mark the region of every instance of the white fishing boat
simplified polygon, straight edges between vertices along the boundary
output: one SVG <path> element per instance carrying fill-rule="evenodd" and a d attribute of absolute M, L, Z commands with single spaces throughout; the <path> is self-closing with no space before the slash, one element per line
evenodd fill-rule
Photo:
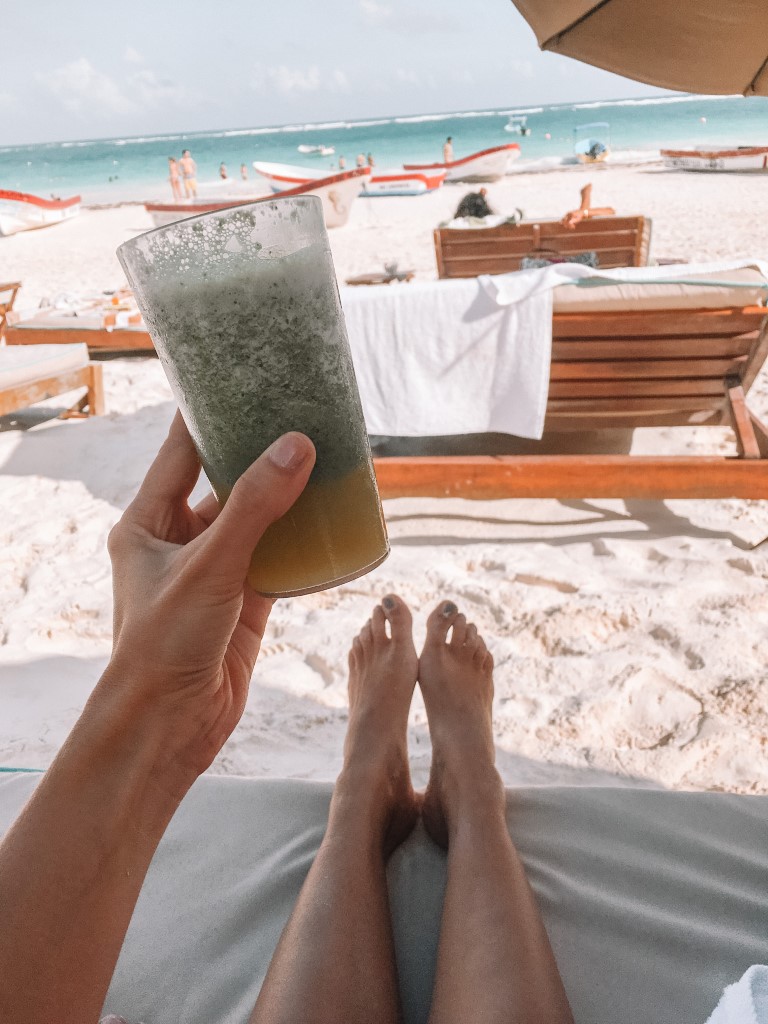
<path fill-rule="evenodd" d="M 507 123 L 504 127 L 505 131 L 523 136 L 529 136 L 532 130 L 527 125 L 527 115 L 511 115 Z"/>
<path fill-rule="evenodd" d="M 5 236 L 28 230 L 37 229 L 59 223 L 80 214 L 80 195 L 64 199 L 48 199 L 12 190 L 0 190 L 0 235 Z"/>
<path fill-rule="evenodd" d="M 723 147 L 717 148 L 710 145 L 684 150 L 661 149 L 661 155 L 665 166 L 670 168 L 693 171 L 736 172 L 768 172 L 768 147 L 749 146 Z"/>
<path fill-rule="evenodd" d="M 335 147 L 317 144 L 300 144 L 297 148 L 298 152 L 308 155 L 329 156 L 335 154 Z"/>
<path fill-rule="evenodd" d="M 520 147 L 516 142 L 480 151 L 450 162 L 426 164 L 404 164 L 405 171 L 416 171 L 422 173 L 432 173 L 442 170 L 446 172 L 446 181 L 480 182 L 497 180 L 506 174 L 509 164 L 520 156 Z"/>
<path fill-rule="evenodd" d="M 608 122 L 592 122 L 574 128 L 574 153 L 579 162 L 587 164 L 604 162 L 610 154 L 610 126 Z"/>
<path fill-rule="evenodd" d="M 438 188 L 444 183 L 446 171 L 419 172 L 407 171 L 403 168 L 387 169 L 365 167 L 360 169 L 370 175 L 365 182 L 361 194 L 366 197 L 383 196 L 409 196 L 425 194 Z M 256 162 L 252 163 L 255 170 L 269 185 L 275 193 L 320 178 L 324 172 L 299 166 L 270 162 Z"/>
<path fill-rule="evenodd" d="M 281 197 L 304 194 L 317 196 L 321 199 L 326 227 L 331 228 L 340 227 L 347 223 L 352 204 L 359 194 L 370 171 L 369 167 L 340 172 L 323 178 L 309 180 L 299 185 L 280 192 Z M 275 198 L 274 194 L 245 196 L 238 194 L 214 199 L 201 199 L 164 203 L 149 202 L 144 204 L 147 212 L 151 215 L 155 226 L 162 226 L 189 217 Z"/>

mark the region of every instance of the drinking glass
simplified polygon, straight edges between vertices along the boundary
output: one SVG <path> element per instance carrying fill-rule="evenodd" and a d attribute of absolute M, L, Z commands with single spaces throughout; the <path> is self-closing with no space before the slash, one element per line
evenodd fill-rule
<path fill-rule="evenodd" d="M 304 594 L 341 584 L 367 572 L 385 560 L 389 548 L 320 200 L 310 195 L 272 199 L 204 214 L 158 228 L 121 245 L 118 254 L 218 501 L 225 503 L 238 478 L 274 440 L 287 431 L 301 431 L 313 440 L 318 458 L 305 490 L 291 509 L 268 529 L 254 551 L 248 578 L 255 590 L 276 597 Z"/>

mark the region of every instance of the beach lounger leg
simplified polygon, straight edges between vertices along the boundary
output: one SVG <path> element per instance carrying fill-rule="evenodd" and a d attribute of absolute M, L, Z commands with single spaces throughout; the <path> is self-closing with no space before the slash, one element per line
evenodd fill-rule
<path fill-rule="evenodd" d="M 729 378 L 726 383 L 726 388 L 731 419 L 736 436 L 739 454 L 743 459 L 758 459 L 762 456 L 760 449 L 747 405 L 743 388 L 738 378 Z"/>
<path fill-rule="evenodd" d="M 103 380 L 103 366 L 99 363 L 91 362 L 88 367 L 89 375 L 87 398 L 89 414 L 93 416 L 100 416 L 105 414 L 105 406 Z"/>
<path fill-rule="evenodd" d="M 83 372 L 82 385 L 86 386 L 87 391 L 75 404 L 63 412 L 59 418 L 63 419 L 84 418 L 97 415 L 105 415 L 105 406 L 103 384 L 103 369 L 100 363 L 90 362 Z"/>

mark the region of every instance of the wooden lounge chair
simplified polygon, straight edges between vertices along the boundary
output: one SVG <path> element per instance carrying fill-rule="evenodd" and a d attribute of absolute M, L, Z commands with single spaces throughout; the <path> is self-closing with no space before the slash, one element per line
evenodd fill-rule
<path fill-rule="evenodd" d="M 686 291 L 687 309 L 669 299 L 665 308 L 642 308 L 657 286 L 634 286 L 634 308 L 621 308 L 621 288 L 616 299 L 603 302 L 607 288 L 557 289 L 555 301 L 551 379 L 544 435 L 621 428 L 676 426 L 731 425 L 736 437 L 738 456 L 537 455 L 392 457 L 374 460 L 382 497 L 459 497 L 481 499 L 524 497 L 585 498 L 768 498 L 768 429 L 748 407 L 745 396 L 768 354 L 768 312 L 764 305 L 732 305 L 711 308 L 719 289 L 709 287 L 698 300 L 695 287 Z M 732 303 L 750 293 L 736 291 L 727 296 Z M 572 293 L 567 301 L 558 300 L 557 292 Z M 582 298 L 571 301 L 578 290 Z"/>
<path fill-rule="evenodd" d="M 62 414 L 62 418 L 80 417 L 88 415 L 103 415 L 105 411 L 102 365 L 88 361 L 87 348 L 83 343 L 73 345 L 37 346 L 33 349 L 0 348 L 0 415 L 8 415 L 55 396 L 84 388 L 86 393 Z"/>
<path fill-rule="evenodd" d="M 6 282 L 0 284 L 0 342 L 2 342 L 5 332 L 7 324 L 8 314 L 12 309 L 18 292 L 21 287 L 21 282 Z"/>
<path fill-rule="evenodd" d="M 584 220 L 572 228 L 566 228 L 561 221 L 546 220 L 515 225 L 503 224 L 497 227 L 472 229 L 437 228 L 433 234 L 439 278 L 465 278 L 488 274 L 500 274 L 520 270 L 522 259 L 539 254 L 550 254 L 556 258 L 588 252 L 596 253 L 599 269 L 648 265 L 652 221 L 642 216 L 625 217 L 607 216 Z"/>

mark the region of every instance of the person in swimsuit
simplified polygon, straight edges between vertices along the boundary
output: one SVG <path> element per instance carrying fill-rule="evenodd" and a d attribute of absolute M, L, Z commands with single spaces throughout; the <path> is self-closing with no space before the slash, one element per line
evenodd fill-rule
<path fill-rule="evenodd" d="M 174 199 L 179 201 L 182 197 L 182 193 L 180 180 L 179 167 L 177 160 L 170 155 L 168 159 L 169 167 L 169 179 Z"/>
<path fill-rule="evenodd" d="M 196 164 L 191 155 L 189 149 L 184 149 L 180 163 L 186 199 L 187 198 L 196 198 L 197 194 L 197 171 Z"/>
<path fill-rule="evenodd" d="M 240 478 L 222 510 L 212 493 L 193 509 L 186 503 L 202 467 L 180 414 L 133 501 L 108 537 L 116 590 L 113 655 L 69 737 L 0 846 L 0 1021 L 28 1024 L 97 1021 L 152 855 L 193 781 L 207 770 L 243 714 L 253 670 L 273 603 L 250 589 L 247 580 L 252 551 L 268 527 L 291 508 L 308 481 L 316 457 L 310 440 L 298 432 L 281 436 Z M 387 860 L 421 819 L 433 840 L 447 851 L 447 878 L 430 1020 L 434 1024 L 496 1024 L 574 1024 L 546 931 L 505 820 L 505 790 L 496 767 L 492 727 L 493 659 L 477 629 L 451 600 L 442 598 L 428 617 L 424 646 L 417 654 L 409 609 L 400 597 L 387 593 L 352 642 L 349 658 L 349 714 L 343 766 L 334 789 L 324 838 L 280 939 L 250 1019 L 250 1024 L 397 1024 L 401 1016 L 386 876 Z M 406 745 L 409 708 L 417 684 L 426 704 L 433 754 L 430 780 L 423 795 L 413 792 Z"/>
<path fill-rule="evenodd" d="M 447 137 L 447 138 L 443 146 L 443 161 L 445 164 L 452 163 L 454 159 L 453 150 L 452 137 Z"/>
<path fill-rule="evenodd" d="M 248 172 L 246 163 L 241 163 L 240 168 L 240 172 L 241 180 L 246 181 L 248 180 Z"/>

